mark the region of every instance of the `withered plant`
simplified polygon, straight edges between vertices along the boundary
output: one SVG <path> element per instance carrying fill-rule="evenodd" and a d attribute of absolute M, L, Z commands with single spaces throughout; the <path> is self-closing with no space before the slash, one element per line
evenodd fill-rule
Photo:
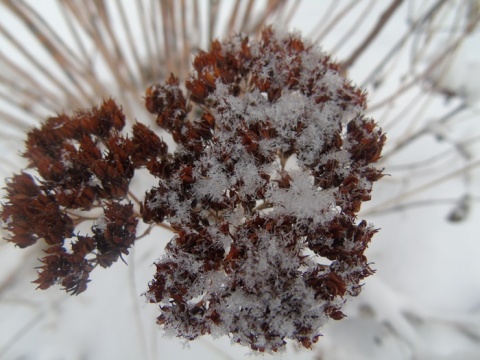
<path fill-rule="evenodd" d="M 0 0 L 0 173 L 7 178 L 14 171 L 20 174 L 8 179 L 6 209 L 11 212 L 1 236 L 15 226 L 17 246 L 36 244 L 18 252 L 7 242 L 1 243 L 0 307 L 4 312 L 11 303 L 30 322 L 0 343 L 0 356 L 17 351 L 20 358 L 29 352 L 28 334 L 45 339 L 55 323 L 55 341 L 70 330 L 71 324 L 58 314 L 59 304 L 77 310 L 78 300 L 95 299 L 86 313 L 92 320 L 104 315 L 101 301 L 107 301 L 92 290 L 74 299 L 52 291 L 35 297 L 27 290 L 57 284 L 73 295 L 86 289 L 93 268 L 107 267 L 120 258 L 130 265 L 117 264 L 118 273 L 126 271 L 129 296 L 115 299 L 115 309 L 130 304 L 131 311 L 116 324 L 137 341 L 124 342 L 117 349 L 142 352 L 142 358 L 155 358 L 161 339 L 146 337 L 145 324 L 154 327 L 138 296 L 148 281 L 134 283 L 153 268 L 148 266 L 171 237 L 148 234 L 156 226 L 175 232 L 165 255 L 155 265 L 169 271 L 157 272 L 146 298 L 162 307 L 159 320 L 173 335 L 224 334 L 231 328 L 234 340 L 266 351 L 283 348 L 282 333 L 307 345 L 315 339 L 315 331 L 308 328 L 323 323 L 311 317 L 304 330 L 288 321 L 269 328 L 264 323 L 251 325 L 255 333 L 241 335 L 243 320 L 255 318 L 252 308 L 233 305 L 229 309 L 243 314 L 237 318 L 213 313 L 261 293 L 273 296 L 274 284 L 291 291 L 303 280 L 306 291 L 324 288 L 313 296 L 318 312 L 323 302 L 325 319 L 343 317 L 341 304 L 362 282 L 349 277 L 332 264 L 345 263 L 343 250 L 353 241 L 358 259 L 374 228 L 355 219 L 360 203 L 370 195 L 359 169 L 337 174 L 352 153 L 347 147 L 356 131 L 335 117 L 328 132 L 339 136 L 324 151 L 338 152 L 338 164 L 303 156 L 323 148 L 307 148 L 304 142 L 319 129 L 303 120 L 289 134 L 284 122 L 295 117 L 314 119 L 316 112 L 325 114 L 334 98 L 328 95 L 310 108 L 309 86 L 291 79 L 280 93 L 259 79 L 272 77 L 268 72 L 255 79 L 246 64 L 263 57 L 238 49 L 239 45 L 215 45 L 192 61 L 198 49 L 206 49 L 215 37 L 246 33 L 253 40 L 265 24 L 276 22 L 286 29 L 300 28 L 309 39 L 322 45 L 340 65 L 328 60 L 318 66 L 349 76 L 370 94 L 367 110 L 363 93 L 357 94 L 340 75 L 346 94 L 355 94 L 346 107 L 375 118 L 390 139 L 376 165 L 390 175 L 377 184 L 373 201 L 363 205 L 359 217 L 372 220 L 385 230 L 378 234 L 389 239 L 373 243 L 379 246 L 368 255 L 383 275 L 372 277 L 389 292 L 403 294 L 397 282 L 388 275 L 388 262 L 398 256 L 391 248 L 400 243 L 421 256 L 422 247 L 429 239 L 414 231 L 410 239 L 392 236 L 388 224 L 399 211 L 411 218 L 401 228 L 411 228 L 412 212 L 432 209 L 458 225 L 468 220 L 478 195 L 474 171 L 479 171 L 477 115 L 471 101 L 476 97 L 464 85 L 454 69 L 463 48 L 471 46 L 480 18 L 478 0 L 429 0 L 415 1 L 331 0 L 311 3 L 296 0 L 174 1 L 51 1 Z M 348 311 L 349 318 L 335 323 L 341 328 L 355 325 L 356 321 L 374 322 L 410 352 L 406 358 L 424 356 L 417 349 L 426 349 L 421 335 L 413 339 L 403 332 L 405 323 L 414 329 L 448 315 L 419 308 L 392 307 L 393 313 L 385 317 L 383 292 L 357 299 Z M 267 237 L 296 244 L 277 252 L 289 254 L 289 262 L 263 257 Z M 311 53 L 313 47 L 305 42 L 277 65 L 294 70 L 290 76 L 297 77 L 304 64 L 298 64 L 296 53 Z M 335 331 L 327 332 L 330 341 L 320 341 L 315 357 L 327 358 L 332 343 L 334 351 L 349 339 Z M 441 324 L 470 335 L 472 314 Z M 259 286 L 248 273 L 277 263 L 278 281 L 266 273 Z M 275 312 L 294 308 L 295 299 L 265 308 L 261 316 L 273 321 Z M 328 233 L 308 236 L 313 230 L 306 225 L 323 220 Z M 232 64 L 219 67 L 210 55 L 228 53 Z M 25 264 L 41 258 L 36 286 L 28 283 L 36 272 Z M 239 36 L 225 42 L 245 42 L 245 51 L 261 46 Z M 237 159 L 255 159 L 256 177 Z M 29 133 L 24 159 L 18 156 L 18 144 Z M 156 178 L 154 187 L 139 188 L 149 173 Z M 310 221 L 306 214 L 320 204 L 321 214 Z M 420 289 L 430 273 L 423 267 L 419 269 Z M 179 260 L 189 271 L 185 280 L 177 272 Z M 151 123 L 146 108 L 157 115 L 160 128 Z M 220 353 L 221 342 L 201 341 Z M 405 283 L 413 284 L 408 271 L 398 271 Z M 150 244 L 150 258 L 140 256 L 145 244 Z M 222 108 L 217 100 L 221 90 L 227 100 Z M 82 343 L 78 336 L 64 341 L 70 345 Z M 437 190 L 450 181 L 456 184 L 447 191 Z M 449 276 L 463 268 L 452 262 Z M 346 193 L 351 190 L 352 209 L 348 210 Z M 235 273 L 249 281 L 233 283 Z M 424 245 L 424 259 L 435 255 Z M 240 236 L 251 241 L 236 248 Z M 373 349 L 384 348 L 381 341 L 370 344 Z M 219 69 L 238 66 L 227 75 Z M 371 122 L 372 137 L 381 136 Z M 259 229 L 247 232 L 248 221 Z M 111 349 L 111 341 L 102 342 L 103 349 Z M 371 145 L 360 146 L 353 153 L 360 153 Z M 354 307 L 370 309 L 355 315 Z M 65 112 L 40 125 L 46 117 Z M 369 120 L 359 120 L 361 132 Z M 331 239 L 347 237 L 343 245 Z M 212 294 L 231 294 L 217 300 Z M 145 237 L 134 251 L 130 246 Z M 31 168 L 19 171 L 27 160 Z M 300 196 L 300 189 L 310 189 L 305 196 Z M 319 249 L 320 238 L 328 247 Z M 286 145 L 286 139 L 292 137 L 292 144 Z"/>
<path fill-rule="evenodd" d="M 382 171 L 370 165 L 379 159 L 385 137 L 372 119 L 365 118 L 366 95 L 340 74 L 340 66 L 319 48 L 296 35 L 273 30 L 270 26 L 264 30 L 259 41 L 239 35 L 213 42 L 208 52 L 200 52 L 193 61 L 194 72 L 182 87 L 174 74 L 163 84 L 153 85 L 146 90 L 145 104 L 148 111 L 156 115 L 156 125 L 170 133 L 177 147 L 172 152 L 154 130 L 141 123 L 135 123 L 129 136 L 122 133 L 126 116 L 112 99 L 91 110 L 51 117 L 40 127 L 29 132 L 23 156 L 29 160 L 29 170 L 12 177 L 7 185 L 7 197 L 1 214 L 11 242 L 23 248 L 41 241 L 47 245 L 36 282 L 41 290 L 59 283 L 66 291 L 76 295 L 86 290 L 92 270 L 99 265 L 105 268 L 129 252 L 137 237 L 136 227 L 140 219 L 149 224 L 167 224 L 176 234 L 166 246 L 166 253 L 156 264 L 156 273 L 145 295 L 150 302 L 159 304 L 161 314 L 157 320 L 167 331 L 190 340 L 204 334 L 229 335 L 233 341 L 260 351 L 275 352 L 284 348 L 286 339 L 294 339 L 309 349 L 318 339 L 321 328 L 328 319 L 339 320 L 344 317 L 342 306 L 348 297 L 358 295 L 364 278 L 374 273 L 363 253 L 377 229 L 356 217 L 363 201 L 369 201 L 373 183 L 382 177 Z M 158 181 L 158 185 L 146 191 L 142 204 L 136 210 L 129 194 L 129 183 L 139 168 L 146 168 Z M 96 218 L 89 234 L 79 234 L 76 226 L 91 217 L 84 213 L 96 208 L 103 208 L 103 214 Z"/>

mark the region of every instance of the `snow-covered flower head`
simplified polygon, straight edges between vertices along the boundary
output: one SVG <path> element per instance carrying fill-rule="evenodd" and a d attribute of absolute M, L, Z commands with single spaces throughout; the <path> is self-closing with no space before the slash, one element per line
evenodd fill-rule
<path fill-rule="evenodd" d="M 161 314 L 157 321 L 176 335 L 191 339 L 203 334 L 230 335 L 233 341 L 261 351 L 281 351 L 287 338 L 295 339 L 307 348 L 317 341 L 320 327 L 330 318 L 338 320 L 344 316 L 341 310 L 346 296 L 360 293 L 361 280 L 372 273 L 363 253 L 376 230 L 364 221 L 357 223 L 356 213 L 363 201 L 369 200 L 372 184 L 382 176 L 381 171 L 369 165 L 379 159 L 385 137 L 373 121 L 364 117 L 365 95 L 340 74 L 340 68 L 317 46 L 304 41 L 296 35 L 286 34 L 266 28 L 259 41 L 250 41 L 247 37 L 234 36 L 222 42 L 214 41 L 209 52 L 201 52 L 193 62 L 195 72 L 187 82 L 188 96 L 183 95 L 178 80 L 172 76 L 165 85 L 153 85 L 147 92 L 146 102 L 148 110 L 158 115 L 157 123 L 171 134 L 178 147 L 167 161 L 152 162 L 150 166 L 161 179 L 158 186 L 148 192 L 144 205 L 144 219 L 155 222 L 168 221 L 178 234 L 168 243 L 166 255 L 156 263 L 157 273 L 147 292 L 148 301 L 160 304 Z"/>

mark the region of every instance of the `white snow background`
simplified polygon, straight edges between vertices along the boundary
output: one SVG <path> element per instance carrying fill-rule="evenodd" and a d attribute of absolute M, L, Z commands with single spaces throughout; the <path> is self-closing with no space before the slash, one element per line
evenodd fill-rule
<path fill-rule="evenodd" d="M 300 350 L 293 345 L 278 358 L 335 360 L 358 359 L 431 359 L 435 360 L 480 359 L 480 205 L 479 166 L 460 176 L 447 177 L 445 181 L 434 181 L 480 159 L 480 34 L 478 29 L 455 50 L 441 69 L 432 72 L 404 95 L 375 110 L 375 106 L 421 73 L 423 65 L 443 51 L 452 31 L 436 37 L 437 45 L 421 51 L 415 48 L 431 29 L 420 28 L 396 60 L 396 68 L 387 69 L 378 88 L 368 88 L 371 113 L 388 134 L 385 155 L 418 129 L 428 129 L 418 139 L 379 164 L 389 175 L 375 184 L 371 202 L 363 205 L 359 218 L 373 223 L 382 230 L 374 237 L 367 254 L 377 273 L 367 279 L 360 297 L 349 300 L 345 310 L 347 318 L 329 325 L 312 351 Z M 155 322 L 158 312 L 155 305 L 147 304 L 142 296 L 154 272 L 153 261 L 158 258 L 171 235 L 156 229 L 148 238 L 138 241 L 127 258 L 128 266 L 120 261 L 108 269 L 94 271 L 87 291 L 74 298 L 55 288 L 45 291 L 35 290 L 35 269 L 42 254 L 34 247 L 21 250 L 5 242 L 0 242 L 0 359 L 242 359 L 250 353 L 247 348 L 231 345 L 228 338 L 211 339 L 208 335 L 187 344 L 177 338 L 165 338 Z M 364 82 L 373 69 L 405 32 L 418 13 L 436 1 L 406 1 L 348 75 L 357 84 Z M 2 122 L 0 117 L 0 174 L 2 179 L 21 169 L 23 161 L 18 157 L 25 135 L 20 128 Z M 354 31 L 334 56 L 340 60 L 348 53 L 349 39 L 365 37 L 390 1 L 364 1 L 334 26 L 344 28 L 351 25 L 363 6 L 375 5 L 364 25 Z M 289 26 L 307 36 L 329 9 L 330 1 L 303 1 Z M 0 4 L 0 23 L 14 32 L 19 39 L 29 40 L 27 34 Z M 470 209 L 464 220 L 456 222 L 446 220 L 458 204 Z M 326 51 L 333 49 L 346 31 L 339 32 L 337 37 L 334 32 L 320 42 Z M 30 2 L 50 13 L 49 21 L 55 22 L 55 1 Z M 437 120 L 463 103 L 462 111 L 440 125 Z M 12 51 L 0 35 L 0 52 Z M 4 102 L 0 102 L 0 110 L 16 111 Z M 405 164 L 420 163 L 424 165 L 401 168 Z M 437 32 L 442 34 L 441 22 L 436 22 Z M 340 0 L 340 7 L 354 3 Z M 445 14 L 444 23 L 449 24 L 452 20 Z M 447 97 L 444 93 L 454 93 L 460 96 Z M 421 106 L 414 99 L 425 99 Z M 451 1 L 453 8 L 462 2 Z M 420 56 L 413 61 L 413 52 Z"/>

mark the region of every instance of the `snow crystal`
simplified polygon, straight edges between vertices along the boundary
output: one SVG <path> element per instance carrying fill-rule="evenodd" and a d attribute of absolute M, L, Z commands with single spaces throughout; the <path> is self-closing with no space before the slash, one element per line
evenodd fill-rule
<path fill-rule="evenodd" d="M 205 197 L 215 201 L 221 201 L 224 191 L 228 189 L 230 185 L 231 179 L 227 176 L 225 168 L 223 164 L 219 162 L 216 158 L 207 153 L 197 162 L 194 170 L 193 175 L 197 180 L 194 186 L 195 194 L 200 198 Z M 206 175 L 202 177 L 201 171 L 206 171 Z"/>
<path fill-rule="evenodd" d="M 99 217 L 94 223 L 94 227 L 100 231 L 103 232 L 107 229 L 108 222 L 106 218 L 103 216 L 101 217 Z"/>
<path fill-rule="evenodd" d="M 311 220 L 310 226 L 314 227 L 325 223 L 331 220 L 336 212 L 335 208 L 336 202 L 334 194 L 334 190 L 320 190 L 312 184 L 311 177 L 306 173 L 299 171 L 292 171 L 290 174 L 292 180 L 288 189 L 272 186 L 268 189 L 266 198 L 268 202 L 274 204 L 274 211 L 269 214 L 270 217 L 276 217 L 280 215 L 289 215 L 297 217 L 300 220 Z"/>

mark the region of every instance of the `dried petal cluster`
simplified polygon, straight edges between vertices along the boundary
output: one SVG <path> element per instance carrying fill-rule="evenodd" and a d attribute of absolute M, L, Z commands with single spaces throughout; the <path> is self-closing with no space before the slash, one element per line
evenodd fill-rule
<path fill-rule="evenodd" d="M 176 234 L 166 247 L 166 252 L 156 263 L 156 273 L 146 293 L 148 301 L 159 304 L 161 313 L 157 320 L 169 332 L 190 340 L 204 334 L 228 335 L 236 342 L 260 351 L 275 352 L 284 348 L 286 339 L 293 339 L 308 348 L 318 340 L 320 328 L 330 319 L 341 320 L 345 297 L 359 294 L 362 280 L 373 273 L 363 253 L 376 230 L 356 217 L 362 202 L 369 200 L 373 183 L 382 177 L 381 171 L 371 166 L 380 156 L 385 137 L 374 121 L 362 115 L 366 105 L 366 94 L 340 75 L 339 66 L 317 47 L 296 36 L 266 28 L 257 42 L 240 35 L 212 43 L 210 51 L 199 53 L 193 61 L 194 73 L 185 83 L 186 93 L 173 74 L 165 83 L 151 86 L 146 92 L 146 108 L 155 115 L 157 125 L 170 134 L 177 146 L 169 153 L 166 144 L 146 126 L 136 122 L 130 139 L 119 134 L 125 122 L 121 111 L 111 99 L 97 109 L 70 117 L 63 115 L 49 119 L 41 129 L 34 130 L 28 135 L 26 156 L 39 175 L 37 181 L 26 172 L 13 177 L 7 185 L 7 201 L 1 215 L 12 242 L 24 248 L 43 238 L 48 247 L 36 281 L 42 289 L 59 282 L 74 295 L 85 290 L 90 271 L 98 264 L 106 268 L 129 250 L 135 240 L 138 218 L 149 224 L 168 222 Z M 146 191 L 143 203 L 136 212 L 129 200 L 128 189 L 135 170 L 143 167 L 158 179 L 158 185 Z M 102 206 L 104 213 L 92 226 L 93 235 L 76 235 L 75 228 L 81 220 L 72 210 L 92 210 Z"/>

